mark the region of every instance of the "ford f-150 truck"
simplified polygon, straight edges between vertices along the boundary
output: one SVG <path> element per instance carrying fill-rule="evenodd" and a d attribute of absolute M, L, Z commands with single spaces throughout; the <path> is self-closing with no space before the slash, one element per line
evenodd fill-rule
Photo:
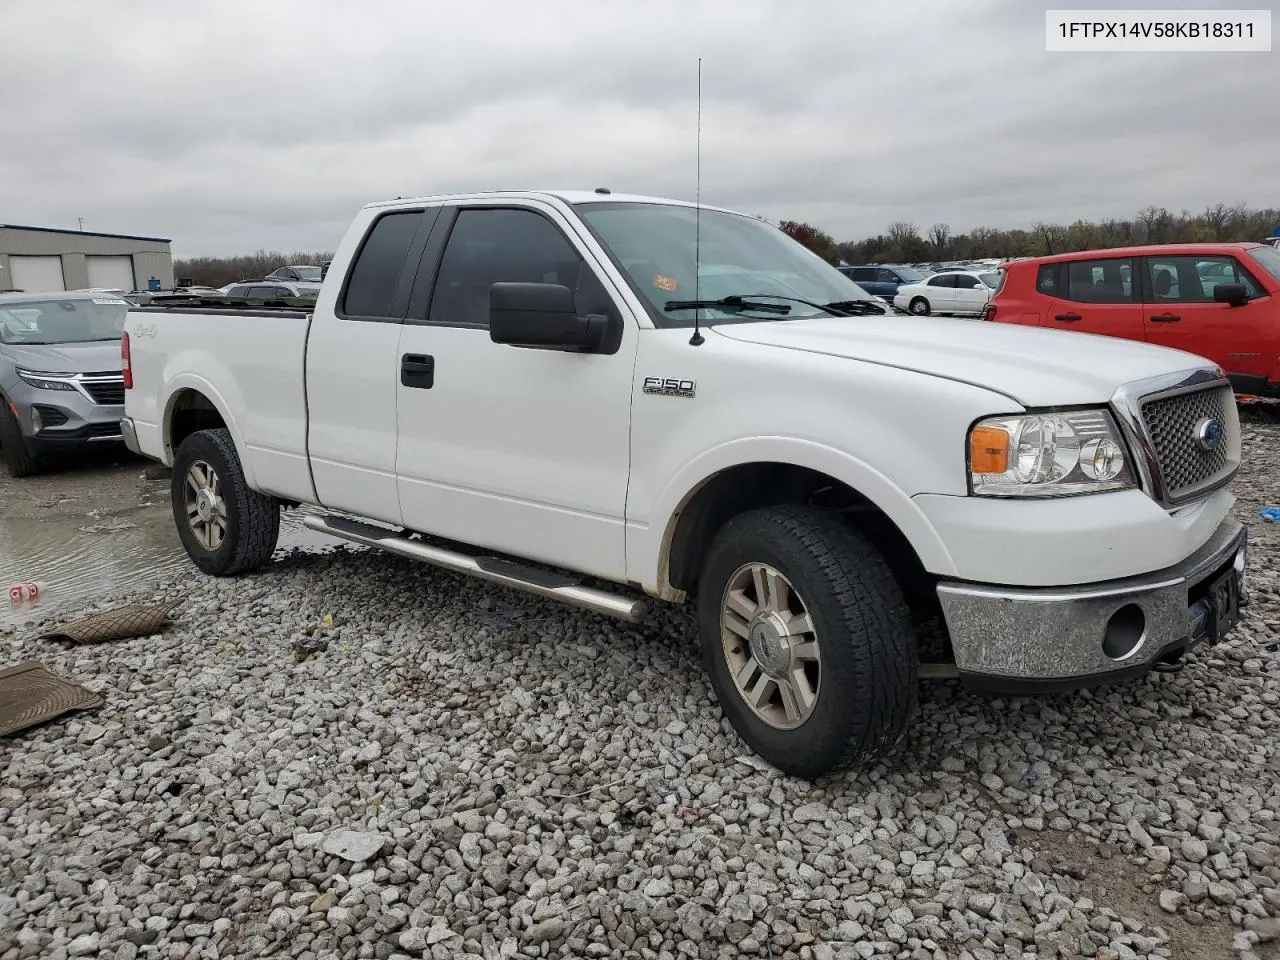
<path fill-rule="evenodd" d="M 1181 667 L 1188 647 L 1220 641 L 1235 625 L 1243 598 L 1246 540 L 1228 486 L 1241 460 L 1239 417 L 1224 372 L 1202 358 L 1158 346 L 1042 329 L 899 316 L 768 222 L 715 207 L 600 191 L 454 195 L 368 204 L 338 247 L 313 310 L 192 303 L 130 310 L 121 349 L 127 396 L 122 431 L 132 449 L 171 465 L 175 524 L 194 564 L 213 576 L 243 575 L 270 562 L 283 509 L 308 504 L 306 525 L 344 539 L 637 622 L 652 601 L 694 602 L 706 667 L 722 709 L 748 746 L 783 771 L 805 778 L 872 761 L 897 743 L 914 710 L 920 678 L 952 676 L 983 690 L 1021 692 L 1079 687 Z"/>

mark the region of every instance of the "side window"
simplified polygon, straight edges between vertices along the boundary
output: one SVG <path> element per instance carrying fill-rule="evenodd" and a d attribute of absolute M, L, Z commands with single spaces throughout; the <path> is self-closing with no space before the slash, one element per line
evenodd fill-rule
<path fill-rule="evenodd" d="M 894 273 L 890 270 L 882 268 L 876 271 L 875 281 L 887 283 L 902 283 L 901 279 Z"/>
<path fill-rule="evenodd" d="M 955 275 L 955 286 L 960 289 L 972 289 L 979 286 L 980 281 L 975 277 L 967 275 Z"/>
<path fill-rule="evenodd" d="M 1073 301 L 1091 303 L 1134 303 L 1131 260 L 1124 258 L 1110 258 L 1097 260 L 1074 261 L 1067 263 L 1067 288 L 1065 293 L 1059 295 Z"/>
<path fill-rule="evenodd" d="M 855 281 L 869 282 L 877 280 L 876 269 L 872 268 L 858 267 L 860 268 L 853 268 L 850 272 L 851 279 Z"/>
<path fill-rule="evenodd" d="M 549 219 L 531 210 L 462 208 L 459 212 L 445 248 L 431 301 L 427 322 L 457 325 L 487 326 L 489 317 L 489 287 L 496 282 L 538 282 L 562 284 L 577 291 L 583 263 L 575 248 Z"/>
<path fill-rule="evenodd" d="M 1261 296 L 1261 289 L 1235 258 L 1228 256 L 1167 256 L 1150 258 L 1148 262 L 1151 282 L 1152 300 L 1157 301 L 1208 302 L 1213 300 L 1214 290 L 1219 284 L 1241 283 L 1250 297 Z"/>
<path fill-rule="evenodd" d="M 1060 266 L 1057 262 L 1039 265 L 1037 273 L 1036 288 L 1039 293 L 1051 296 L 1058 296 Z"/>
<path fill-rule="evenodd" d="M 376 221 L 360 249 L 349 274 L 340 313 L 352 317 L 389 318 L 391 304 L 415 231 L 422 218 L 421 210 L 385 214 Z"/>
<path fill-rule="evenodd" d="M 248 294 L 249 288 L 245 285 L 236 285 L 228 289 L 227 296 L 231 298 L 245 298 Z"/>
<path fill-rule="evenodd" d="M 951 274 L 946 275 L 935 275 L 928 280 L 927 285 L 938 287 L 955 287 L 955 275 Z"/>

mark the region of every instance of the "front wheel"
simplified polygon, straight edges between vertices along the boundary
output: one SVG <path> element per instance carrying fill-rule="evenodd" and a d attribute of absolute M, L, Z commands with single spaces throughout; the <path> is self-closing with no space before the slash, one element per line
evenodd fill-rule
<path fill-rule="evenodd" d="M 928 300 L 923 297 L 917 297 L 912 299 L 909 305 L 909 312 L 914 315 L 919 316 L 926 316 L 930 314 L 931 310 L 931 306 Z"/>
<path fill-rule="evenodd" d="M 698 616 L 704 658 L 719 702 L 735 730 L 754 751 L 786 774 L 809 778 L 873 762 L 898 743 L 916 703 L 918 664 L 908 607 L 888 564 L 869 541 L 831 514 L 808 507 L 786 506 L 753 511 L 731 519 L 718 533 L 708 553 L 698 588 Z"/>
<path fill-rule="evenodd" d="M 232 576 L 258 569 L 270 559 L 278 540 L 280 516 L 279 504 L 272 498 L 250 489 L 229 431 L 225 429 L 199 430 L 183 440 L 175 457 L 171 482 L 171 503 L 179 536 L 188 554 L 199 569 L 214 576 Z"/>
<path fill-rule="evenodd" d="M 7 400 L 0 397 L 0 449 L 8 472 L 14 479 L 30 476 L 38 472 L 40 465 L 27 449 L 19 424 L 12 411 Z"/>

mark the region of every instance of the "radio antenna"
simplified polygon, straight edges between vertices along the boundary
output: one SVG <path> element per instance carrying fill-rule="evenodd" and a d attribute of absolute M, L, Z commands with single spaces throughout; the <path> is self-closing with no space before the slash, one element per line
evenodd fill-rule
<path fill-rule="evenodd" d="M 702 60 L 699 56 L 697 63 L 697 116 L 696 139 L 695 225 L 695 256 L 694 299 L 696 303 L 700 300 L 700 144 L 701 120 L 701 68 Z M 695 328 L 689 343 L 695 346 L 700 345 L 705 341 L 700 332 L 700 306 L 694 306 Z"/>

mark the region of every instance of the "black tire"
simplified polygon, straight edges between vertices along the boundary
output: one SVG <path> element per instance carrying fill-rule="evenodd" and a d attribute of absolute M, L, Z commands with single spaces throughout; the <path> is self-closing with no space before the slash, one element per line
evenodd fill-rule
<path fill-rule="evenodd" d="M 198 568 L 212 576 L 233 576 L 257 570 L 269 561 L 277 543 L 280 523 L 280 505 L 275 499 L 250 489 L 229 431 L 222 428 L 194 432 L 184 440 L 176 453 L 171 480 L 171 501 L 175 523 L 185 549 Z M 225 508 L 226 527 L 220 542 L 211 550 L 201 542 L 187 514 L 186 490 L 188 470 L 197 462 L 209 465 L 217 475 L 220 495 Z"/>
<path fill-rule="evenodd" d="M 697 596 L 699 626 L 704 657 L 719 703 L 734 728 L 753 751 L 785 773 L 808 779 L 871 763 L 897 745 L 916 706 L 918 661 L 909 609 L 888 564 L 868 539 L 830 513 L 804 506 L 782 506 L 748 512 L 731 519 L 715 536 L 701 574 Z M 722 639 L 721 611 L 731 577 L 747 563 L 767 563 L 788 580 L 810 614 L 821 657 L 821 673 L 811 714 L 800 725 L 785 731 L 764 721 L 748 706 L 734 681 Z"/>
<path fill-rule="evenodd" d="M 909 304 L 909 311 L 912 315 L 921 316 L 928 316 L 931 312 L 931 303 L 924 297 L 914 297 Z"/>
<path fill-rule="evenodd" d="M 20 427 L 11 410 L 8 401 L 0 396 L 0 450 L 3 454 L 7 471 L 14 479 L 33 475 L 39 471 L 40 465 L 38 461 L 29 451 L 21 434 Z"/>

